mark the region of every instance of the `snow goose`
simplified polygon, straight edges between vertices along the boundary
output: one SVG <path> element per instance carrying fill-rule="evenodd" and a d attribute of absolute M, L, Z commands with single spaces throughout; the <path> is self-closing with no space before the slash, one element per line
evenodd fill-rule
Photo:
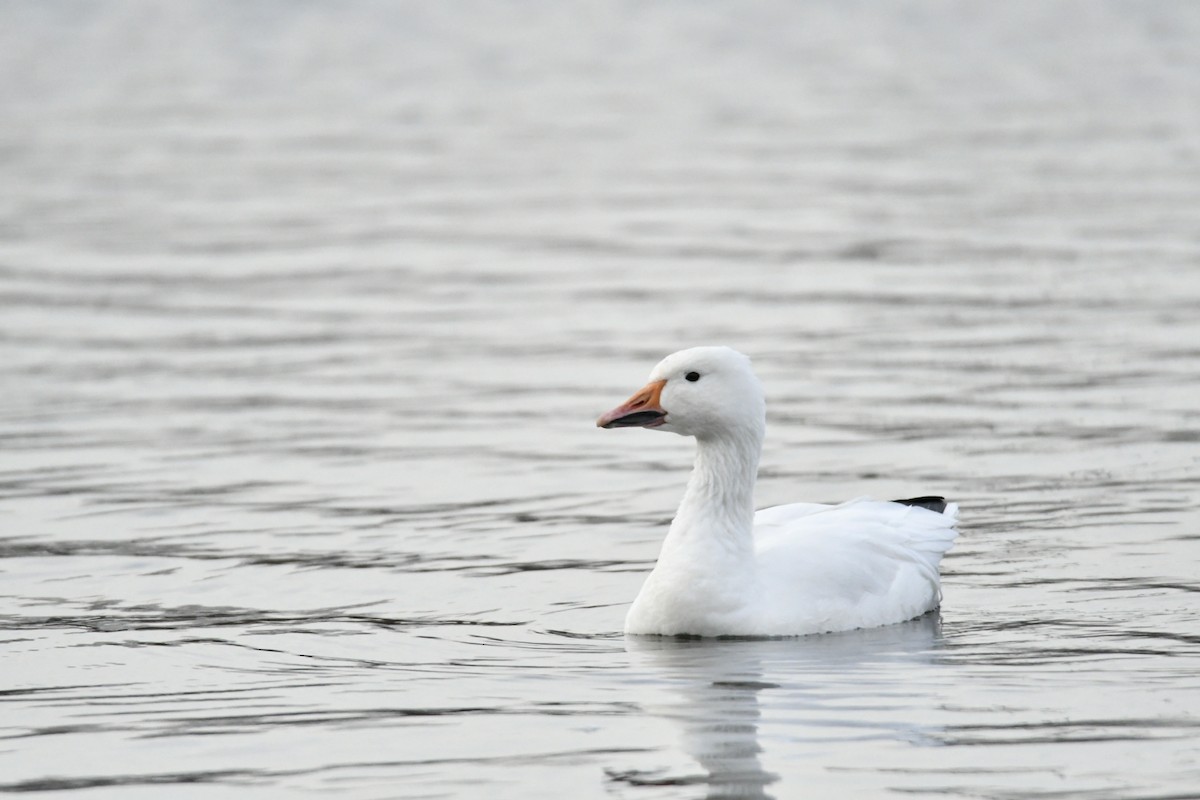
<path fill-rule="evenodd" d="M 698 347 L 671 354 L 652 370 L 647 384 L 623 404 L 597 419 L 601 428 L 642 427 L 695 437 L 697 446 L 693 471 L 654 568 L 627 614 L 625 632 L 631 634 L 774 637 L 803 635 L 873 627 L 902 622 L 937 608 L 941 598 L 938 564 L 956 537 L 957 507 L 936 496 L 889 502 L 860 499 L 837 505 L 797 503 L 754 511 L 753 496 L 765 427 L 765 398 L 747 356 L 726 347 Z"/>

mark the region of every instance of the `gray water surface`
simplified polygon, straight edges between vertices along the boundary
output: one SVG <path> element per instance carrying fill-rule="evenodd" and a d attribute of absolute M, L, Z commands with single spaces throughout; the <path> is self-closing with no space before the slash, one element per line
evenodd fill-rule
<path fill-rule="evenodd" d="M 1182 798 L 1200 793 L 1200 4 L 1160 2 L 862 3 L 297 3 L 3 3 L 0 17 L 0 791 L 65 797 L 630 798 Z M 942 614 L 884 629 L 770 642 L 625 640 L 620 628 L 678 500 L 689 464 L 689 442 L 649 431 L 597 431 L 592 419 L 636 389 L 661 355 L 697 343 L 726 343 L 753 355 L 769 396 L 769 425 L 758 504 L 943 493 L 962 504 L 962 539 L 946 560 Z"/>

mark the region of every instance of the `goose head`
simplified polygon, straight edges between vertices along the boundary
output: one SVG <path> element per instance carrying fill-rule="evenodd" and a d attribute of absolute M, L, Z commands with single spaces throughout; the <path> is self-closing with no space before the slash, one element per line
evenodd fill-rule
<path fill-rule="evenodd" d="M 748 357 L 728 347 L 714 346 L 686 349 L 665 357 L 651 372 L 647 384 L 624 403 L 601 416 L 596 423 L 601 428 L 634 427 L 651 428 L 704 439 L 719 438 L 729 434 L 761 433 L 765 423 L 765 401 L 762 387 L 753 371 Z"/>

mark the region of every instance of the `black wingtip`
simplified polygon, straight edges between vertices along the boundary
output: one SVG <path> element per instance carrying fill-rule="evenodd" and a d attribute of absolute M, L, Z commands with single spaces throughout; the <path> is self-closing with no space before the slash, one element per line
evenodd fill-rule
<path fill-rule="evenodd" d="M 936 496 L 923 496 L 914 498 L 893 500 L 893 502 L 909 506 L 921 507 L 939 513 L 944 513 L 947 507 L 946 501 L 944 497 Z"/>

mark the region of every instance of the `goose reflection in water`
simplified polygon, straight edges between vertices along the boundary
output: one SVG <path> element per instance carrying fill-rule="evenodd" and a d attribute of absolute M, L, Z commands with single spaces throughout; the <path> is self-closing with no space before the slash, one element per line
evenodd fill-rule
<path fill-rule="evenodd" d="M 683 749 L 702 768 L 700 773 L 677 774 L 669 770 L 606 770 L 611 781 L 637 786 L 707 786 L 706 798 L 775 798 L 767 789 L 782 779 L 762 762 L 783 767 L 796 760 L 816 761 L 820 756 L 801 742 L 774 739 L 765 747 L 760 741 L 759 722 L 765 708 L 813 718 L 800 726 L 816 729 L 828 726 L 829 708 L 822 702 L 827 693 L 844 695 L 849 681 L 865 703 L 873 695 L 895 697 L 898 679 L 891 664 L 927 664 L 935 660 L 940 631 L 940 615 L 936 611 L 911 621 L 886 627 L 788 639 L 694 639 L 627 636 L 626 645 L 635 667 L 643 667 L 654 679 L 670 685 L 680 701 L 649 710 L 681 727 Z M 892 731 L 896 738 L 911 740 L 914 731 Z M 811 763 L 803 771 L 821 770 L 821 763 Z M 791 787 L 782 794 L 792 797 L 799 787 Z"/>

